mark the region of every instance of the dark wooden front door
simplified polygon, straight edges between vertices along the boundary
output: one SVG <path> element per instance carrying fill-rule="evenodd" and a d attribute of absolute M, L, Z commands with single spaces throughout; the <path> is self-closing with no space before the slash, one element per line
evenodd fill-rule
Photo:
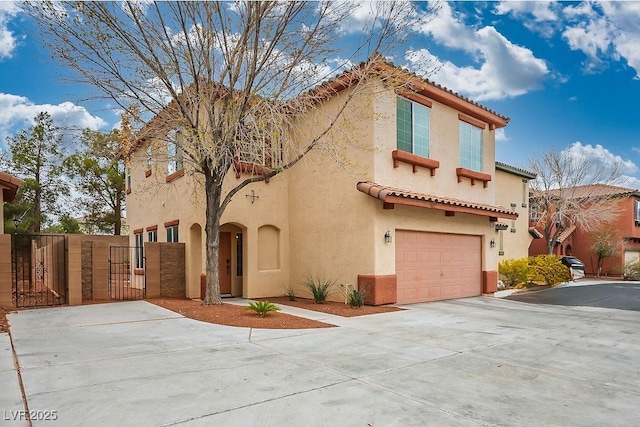
<path fill-rule="evenodd" d="M 222 294 L 231 294 L 231 232 L 220 232 L 219 261 L 220 292 Z"/>

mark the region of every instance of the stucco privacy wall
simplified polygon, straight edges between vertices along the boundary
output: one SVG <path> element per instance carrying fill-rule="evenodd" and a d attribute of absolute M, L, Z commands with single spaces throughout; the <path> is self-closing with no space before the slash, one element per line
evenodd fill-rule
<path fill-rule="evenodd" d="M 14 305 L 12 299 L 12 277 L 11 254 L 11 235 L 7 234 L 0 234 L 0 306 L 5 307 L 13 307 Z"/>
<path fill-rule="evenodd" d="M 373 175 L 372 166 L 374 151 L 371 129 L 375 118 L 371 112 L 372 100 L 369 95 L 363 94 L 353 98 L 349 108 L 336 124 L 335 128 L 323 141 L 323 145 L 333 151 L 319 149 L 309 153 L 305 159 L 289 171 L 289 210 L 292 260 L 291 265 L 291 284 L 301 290 L 300 294 L 308 296 L 300 285 L 306 275 L 337 280 L 341 283 L 357 284 L 357 275 L 375 273 L 374 258 L 376 236 L 373 205 L 356 188 L 357 181 L 371 179 Z M 353 89 L 342 92 L 325 103 L 326 115 L 331 117 Z M 298 127 L 303 130 L 320 129 L 327 123 L 327 117 L 311 117 Z M 301 139 L 309 141 L 309 133 Z M 340 162 L 336 162 L 334 154 L 338 155 Z"/>

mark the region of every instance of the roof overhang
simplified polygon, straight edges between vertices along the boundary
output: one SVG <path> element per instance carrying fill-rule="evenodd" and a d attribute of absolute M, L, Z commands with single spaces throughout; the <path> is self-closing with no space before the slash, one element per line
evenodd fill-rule
<path fill-rule="evenodd" d="M 494 222 L 496 218 L 516 219 L 518 214 L 503 207 L 484 204 L 420 193 L 384 186 L 370 182 L 359 182 L 356 187 L 359 191 L 384 202 L 386 208 L 391 208 L 394 204 L 432 209 L 455 213 L 463 213 L 487 217 Z"/>
<path fill-rule="evenodd" d="M 18 188 L 22 183 L 23 181 L 11 175 L 4 172 L 0 172 L 0 186 L 2 190 L 4 202 L 9 202 L 13 201 L 17 192 Z"/>
<path fill-rule="evenodd" d="M 531 236 L 535 239 L 540 239 L 544 237 L 541 232 L 534 227 L 529 227 L 529 232 Z"/>
<path fill-rule="evenodd" d="M 555 243 L 559 244 L 563 243 L 576 229 L 576 225 L 571 225 L 566 229 L 561 232 L 558 236 Z"/>

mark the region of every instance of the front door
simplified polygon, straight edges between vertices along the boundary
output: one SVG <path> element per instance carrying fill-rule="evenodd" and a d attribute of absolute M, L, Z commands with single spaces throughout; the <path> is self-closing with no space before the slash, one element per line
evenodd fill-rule
<path fill-rule="evenodd" d="M 219 261 L 220 294 L 231 294 L 231 232 L 220 232 Z"/>

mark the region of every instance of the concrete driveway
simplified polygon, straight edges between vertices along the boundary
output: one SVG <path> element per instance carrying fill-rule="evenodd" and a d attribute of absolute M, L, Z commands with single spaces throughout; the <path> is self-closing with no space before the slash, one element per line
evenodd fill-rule
<path fill-rule="evenodd" d="M 56 411 L 56 421 L 33 421 L 33 425 L 96 426 L 154 426 L 178 424 L 192 426 L 267 426 L 520 425 L 636 425 L 640 408 L 640 313 L 603 308 L 541 305 L 481 297 L 451 301 L 412 305 L 405 311 L 354 318 L 343 318 L 284 307 L 285 312 L 308 315 L 341 327 L 315 330 L 263 330 L 227 327 L 193 321 L 144 301 L 24 311 L 9 316 L 11 330 L 29 410 L 41 418 L 48 411 Z M 7 341 L 0 341 L 0 378 L 4 395 L 0 400 L 0 410 L 4 410 L 2 425 L 26 425 L 7 418 L 23 408 L 16 377 L 7 360 Z"/>

